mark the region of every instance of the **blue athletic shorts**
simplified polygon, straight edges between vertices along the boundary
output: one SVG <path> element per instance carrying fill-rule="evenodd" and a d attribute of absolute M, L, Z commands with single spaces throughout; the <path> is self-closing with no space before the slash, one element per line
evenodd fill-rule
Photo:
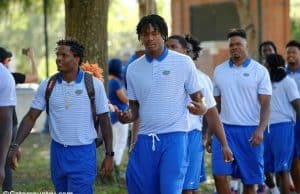
<path fill-rule="evenodd" d="M 270 130 L 265 130 L 264 137 L 264 164 L 265 172 L 271 172 L 271 173 L 283 171 L 288 171 L 291 169 L 291 165 L 293 157 L 294 145 L 294 122 L 284 122 L 282 123 L 278 123 L 270 125 Z"/>
<path fill-rule="evenodd" d="M 300 159 L 300 121 L 297 121 L 295 127 L 294 136 L 295 136 L 294 140 L 295 138 L 295 144 L 294 157 L 296 157 Z"/>
<path fill-rule="evenodd" d="M 188 167 L 187 172 L 185 176 L 185 180 L 183 186 L 183 190 L 194 190 L 199 188 L 201 173 L 203 151 L 202 138 L 202 132 L 196 129 L 194 130 L 189 132 L 188 135 Z"/>
<path fill-rule="evenodd" d="M 220 143 L 215 136 L 213 136 L 212 149 L 212 167 L 213 175 L 230 175 L 235 178 L 240 178 L 244 184 L 250 185 L 263 183 L 265 179 L 264 174 L 264 167 L 263 154 L 264 152 L 263 147 L 263 143 L 257 146 L 253 147 L 249 141 L 253 133 L 257 127 L 255 126 L 239 126 L 223 124 L 228 144 L 233 153 L 234 157 L 234 161 L 230 163 L 225 163 L 222 152 Z"/>
<path fill-rule="evenodd" d="M 183 186 L 184 178 L 186 173 L 188 161 L 187 156 L 188 134 L 183 132 L 173 132 L 175 133 L 157 134 L 157 138 L 146 135 L 139 135 L 136 143 L 130 155 L 127 167 L 126 175 L 128 194 L 152 194 L 156 193 L 165 194 L 181 194 Z"/>
<path fill-rule="evenodd" d="M 205 160 L 205 149 L 203 144 L 203 151 L 202 155 L 201 168 L 200 177 L 200 181 L 198 182 L 202 183 L 206 181 L 207 179 L 206 175 Z"/>
<path fill-rule="evenodd" d="M 56 193 L 63 192 L 71 192 L 74 194 L 93 194 L 93 187 L 96 176 L 96 147 L 94 143 L 88 145 L 74 146 L 65 146 L 58 143 L 52 140 L 51 144 L 50 157 L 50 162 L 51 178 L 55 188 Z"/>

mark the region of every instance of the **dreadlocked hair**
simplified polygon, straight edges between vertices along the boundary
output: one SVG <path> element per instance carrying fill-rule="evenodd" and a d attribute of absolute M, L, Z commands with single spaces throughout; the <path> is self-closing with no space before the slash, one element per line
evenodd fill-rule
<path fill-rule="evenodd" d="M 185 40 L 192 45 L 192 51 L 194 54 L 193 60 L 195 60 L 199 58 L 199 54 L 202 49 L 200 46 L 200 44 L 199 40 L 198 40 L 194 37 L 191 35 L 185 35 Z"/>
<path fill-rule="evenodd" d="M 268 46 L 268 45 L 272 47 L 275 53 L 277 53 L 277 48 L 273 42 L 271 41 L 266 41 L 262 42 L 259 46 L 259 54 L 262 58 L 262 50 L 264 46 Z"/>
<path fill-rule="evenodd" d="M 166 23 L 162 17 L 158 15 L 154 14 L 150 14 L 152 15 L 149 15 L 142 17 L 137 26 L 136 30 L 137 36 L 138 34 L 138 39 L 140 40 L 142 32 L 146 29 L 149 28 L 150 25 L 157 31 L 161 34 L 164 41 L 166 41 L 168 37 L 168 28 Z"/>
<path fill-rule="evenodd" d="M 58 47 L 59 46 L 69 46 L 71 51 L 73 52 L 74 56 L 78 57 L 80 58 L 79 63 L 79 65 L 81 65 L 83 61 L 84 54 L 84 50 L 85 50 L 84 46 L 77 41 L 73 39 L 63 39 L 61 40 L 60 40 L 56 43 Z"/>
<path fill-rule="evenodd" d="M 283 57 L 281 55 L 277 54 L 271 54 L 267 56 L 266 61 L 267 66 L 271 69 L 268 71 L 270 72 L 270 76 L 271 82 L 278 82 L 285 78 L 287 74 L 284 67 L 285 67 L 285 61 Z"/>

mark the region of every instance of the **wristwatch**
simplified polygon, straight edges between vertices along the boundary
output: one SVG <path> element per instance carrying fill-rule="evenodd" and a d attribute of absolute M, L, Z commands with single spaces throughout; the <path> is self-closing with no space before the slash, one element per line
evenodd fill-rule
<path fill-rule="evenodd" d="M 19 144 L 14 143 L 10 145 L 10 148 L 13 149 L 18 149 L 19 148 Z"/>
<path fill-rule="evenodd" d="M 106 152 L 106 156 L 108 156 L 113 157 L 115 153 L 112 151 L 110 152 Z"/>

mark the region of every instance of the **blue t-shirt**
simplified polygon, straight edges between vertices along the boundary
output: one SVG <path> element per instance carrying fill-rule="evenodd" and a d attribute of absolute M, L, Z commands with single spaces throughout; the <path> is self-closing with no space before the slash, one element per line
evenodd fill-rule
<path fill-rule="evenodd" d="M 128 107 L 128 105 L 127 104 L 122 102 L 118 97 L 116 91 L 123 88 L 123 85 L 121 81 L 113 78 L 111 79 L 109 79 L 109 99 L 111 103 L 111 104 L 115 105 L 122 111 L 126 110 Z M 110 113 L 112 125 L 113 124 L 119 121 L 115 113 L 113 112 Z"/>

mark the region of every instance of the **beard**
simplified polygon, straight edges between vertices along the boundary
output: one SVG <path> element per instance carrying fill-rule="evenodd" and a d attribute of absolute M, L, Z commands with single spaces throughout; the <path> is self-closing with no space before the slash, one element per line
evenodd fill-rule
<path fill-rule="evenodd" d="M 231 59 L 232 57 L 232 60 L 240 60 L 241 59 L 241 55 L 232 55 Z"/>
<path fill-rule="evenodd" d="M 292 61 L 294 62 L 287 62 L 288 64 L 288 66 L 292 66 L 292 67 L 296 66 L 296 62 Z"/>

